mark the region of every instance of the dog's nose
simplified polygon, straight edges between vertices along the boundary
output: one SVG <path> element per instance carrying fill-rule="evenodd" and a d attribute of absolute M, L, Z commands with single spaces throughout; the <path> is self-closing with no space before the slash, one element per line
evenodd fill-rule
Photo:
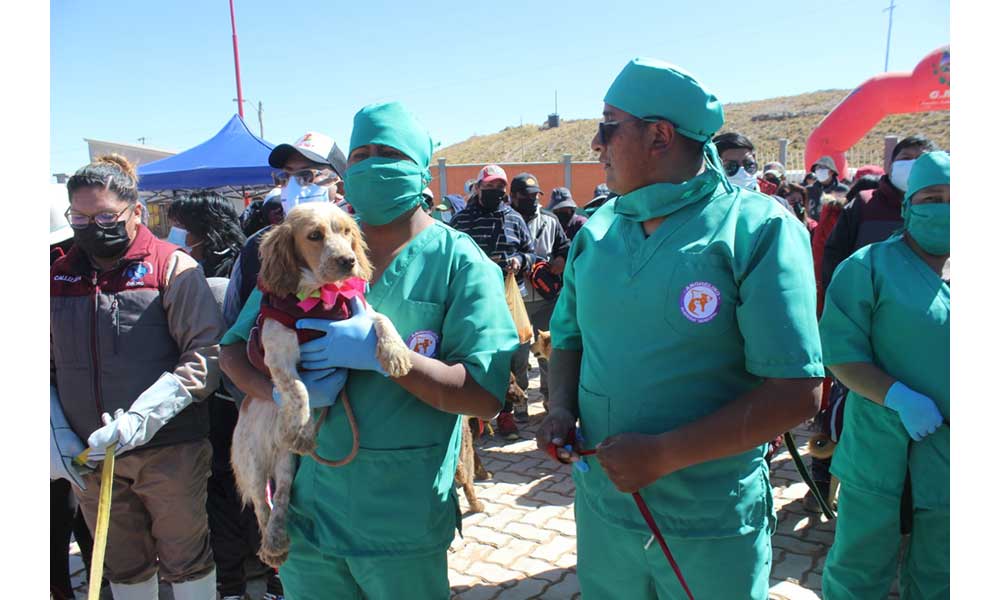
<path fill-rule="evenodd" d="M 337 263 L 346 270 L 354 267 L 356 261 L 355 257 L 351 256 L 345 256 L 337 258 Z"/>

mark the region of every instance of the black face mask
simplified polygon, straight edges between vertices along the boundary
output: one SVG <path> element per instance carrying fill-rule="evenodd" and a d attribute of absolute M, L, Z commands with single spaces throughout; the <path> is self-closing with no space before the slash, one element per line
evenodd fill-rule
<path fill-rule="evenodd" d="M 94 223 L 90 223 L 85 229 L 74 229 L 74 242 L 86 253 L 96 258 L 109 259 L 122 255 L 127 249 L 131 241 L 126 230 L 126 221 L 119 221 L 114 228 L 106 229 L 101 228 Z"/>
<path fill-rule="evenodd" d="M 507 199 L 506 193 L 501 189 L 484 189 L 479 191 L 479 197 L 481 205 L 486 211 L 491 212 L 496 211 L 501 202 Z"/>
<path fill-rule="evenodd" d="M 537 202 L 534 197 L 528 197 L 527 199 L 521 198 L 518 199 L 515 207 L 518 212 L 527 219 L 535 215 L 537 206 Z"/>

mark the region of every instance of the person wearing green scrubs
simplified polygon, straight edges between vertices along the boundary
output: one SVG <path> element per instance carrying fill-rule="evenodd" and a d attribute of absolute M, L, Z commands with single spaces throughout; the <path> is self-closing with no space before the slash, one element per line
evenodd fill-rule
<path fill-rule="evenodd" d="M 903 599 L 937 599 L 949 597 L 950 427 L 946 424 L 950 414 L 950 159 L 947 153 L 935 150 L 914 161 L 903 203 L 903 230 L 887 240 L 861 248 L 838 267 L 829 286 L 820 325 L 825 360 L 829 368 L 850 390 L 846 401 L 844 430 L 830 469 L 841 481 L 835 538 L 823 571 L 823 596 L 827 599 L 885 599 L 895 578 L 900 544 L 900 509 L 907 477 L 912 491 L 912 506 L 903 506 L 913 517 L 912 531 L 903 561 L 900 585 Z"/>
<path fill-rule="evenodd" d="M 507 387 L 510 358 L 519 341 L 504 298 L 501 270 L 486 257 L 472 239 L 431 218 L 421 207 L 421 192 L 430 180 L 428 168 L 433 146 L 429 135 L 400 103 L 367 105 L 355 116 L 345 181 L 346 197 L 357 212 L 375 271 L 366 300 L 376 311 L 389 317 L 410 348 L 413 367 L 408 375 L 394 379 L 382 374 L 375 356 L 375 335 L 370 317 L 357 302 L 352 317 L 342 321 L 300 320 L 297 327 L 325 331 L 325 337 L 302 344 L 300 373 L 314 402 L 335 399 L 347 371 L 346 386 L 359 426 L 360 449 L 354 461 L 336 469 L 302 456 L 293 484 L 288 525 L 291 543 L 288 561 L 279 569 L 287 597 L 292 600 L 349 599 L 446 599 L 449 595 L 446 553 L 461 519 L 453 481 L 461 437 L 460 414 L 488 420 L 496 415 Z M 225 341 L 223 364 L 235 383 L 255 401 L 271 401 L 272 383 L 245 360 L 245 344 L 261 293 L 256 289 Z M 346 456 L 353 438 L 341 403 L 334 404 L 318 433 L 318 454 L 327 457 Z"/>
<path fill-rule="evenodd" d="M 769 440 L 815 414 L 818 408 L 823 367 L 815 310 L 816 296 L 808 233 L 792 215 L 767 196 L 728 183 L 711 139 L 723 123 L 722 104 L 686 70 L 656 59 L 636 59 L 627 64 L 605 95 L 604 118 L 592 143 L 606 171 L 608 188 L 620 195 L 600 208 L 574 238 L 564 274 L 564 287 L 551 322 L 552 341 L 550 414 L 538 433 L 539 447 L 564 446 L 579 418 L 580 433 L 573 448 L 556 451 L 561 461 L 584 461 L 587 469 L 575 468 L 579 582 L 584 598 L 683 598 L 685 593 L 629 494 L 640 491 L 696 599 L 765 599 L 771 566 L 771 537 L 776 521 L 765 455 Z M 596 448 L 596 456 L 579 457 L 578 450 Z"/>

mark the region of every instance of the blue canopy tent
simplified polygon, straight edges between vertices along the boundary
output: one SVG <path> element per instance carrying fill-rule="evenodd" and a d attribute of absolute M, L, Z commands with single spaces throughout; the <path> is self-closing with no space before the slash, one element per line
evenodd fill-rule
<path fill-rule="evenodd" d="M 140 166 L 138 170 L 140 191 L 183 190 L 233 187 L 273 186 L 272 174 L 275 170 L 268 165 L 268 157 L 274 146 L 252 134 L 239 116 L 235 114 L 214 137 L 182 153 Z"/>
<path fill-rule="evenodd" d="M 166 214 L 170 202 L 182 191 L 212 189 L 231 201 L 237 213 L 241 212 L 251 195 L 262 195 L 274 187 L 272 173 L 276 170 L 268 165 L 268 157 L 274 146 L 251 133 L 240 116 L 235 114 L 214 137 L 179 154 L 142 165 L 138 169 L 140 193 L 149 213 L 148 226 L 157 236 L 166 237 L 170 227 Z"/>

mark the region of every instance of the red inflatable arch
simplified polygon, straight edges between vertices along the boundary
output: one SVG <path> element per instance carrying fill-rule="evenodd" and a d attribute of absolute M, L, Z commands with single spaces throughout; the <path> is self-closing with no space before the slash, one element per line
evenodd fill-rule
<path fill-rule="evenodd" d="M 950 110 L 950 51 L 948 45 L 936 50 L 924 58 L 911 73 L 884 73 L 871 78 L 856 88 L 829 113 L 811 134 L 806 142 L 805 163 L 807 170 L 822 156 L 827 155 L 832 157 L 843 179 L 847 175 L 846 151 L 872 129 L 885 115 Z"/>

